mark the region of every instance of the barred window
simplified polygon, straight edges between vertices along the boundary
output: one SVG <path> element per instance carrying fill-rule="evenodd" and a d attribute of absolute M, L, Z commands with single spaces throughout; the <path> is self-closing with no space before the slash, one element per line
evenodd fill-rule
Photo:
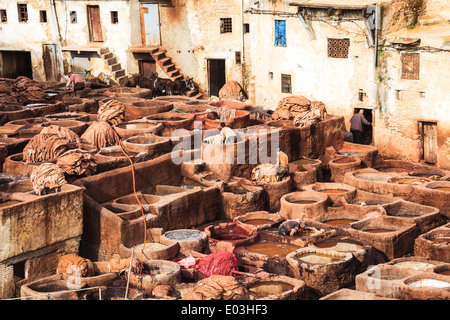
<path fill-rule="evenodd" d="M 240 51 L 236 51 L 235 54 L 235 62 L 238 66 L 239 65 L 242 63 L 241 58 L 241 53 Z"/>
<path fill-rule="evenodd" d="M 19 22 L 26 22 L 28 21 L 28 17 L 27 4 L 17 4 L 18 8 L 18 14 Z"/>
<path fill-rule="evenodd" d="M 401 56 L 402 73 L 401 76 L 402 79 L 415 80 L 419 80 L 420 68 L 420 54 L 418 53 L 402 53 Z"/>
<path fill-rule="evenodd" d="M 285 74 L 281 74 L 281 92 L 284 93 L 292 93 L 291 76 L 292 75 Z"/>
<path fill-rule="evenodd" d="M 284 20 L 275 20 L 275 45 L 278 46 L 286 46 L 286 21 Z"/>
<path fill-rule="evenodd" d="M 231 33 L 232 31 L 232 18 L 220 18 L 220 33 Z"/>
<path fill-rule="evenodd" d="M 5 23 L 7 22 L 7 13 L 5 9 L 1 9 L 0 12 L 0 22 Z"/>
<path fill-rule="evenodd" d="M 328 57 L 333 58 L 339 58 L 344 59 L 348 58 L 349 49 L 350 45 L 350 40 L 348 39 L 335 39 L 329 38 L 328 41 Z"/>

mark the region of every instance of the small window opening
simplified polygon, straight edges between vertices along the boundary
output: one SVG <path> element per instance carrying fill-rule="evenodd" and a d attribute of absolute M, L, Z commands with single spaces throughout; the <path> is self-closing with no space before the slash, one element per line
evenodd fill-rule
<path fill-rule="evenodd" d="M 7 21 L 7 13 L 5 9 L 1 9 L 0 12 L 0 20 L 2 23 L 6 23 Z"/>
<path fill-rule="evenodd" d="M 246 22 L 243 26 L 244 34 L 246 33 L 250 33 L 250 25 L 247 23 Z"/>
<path fill-rule="evenodd" d="M 21 261 L 23 262 L 19 262 L 13 265 L 13 273 L 14 281 L 17 282 L 22 280 L 25 279 L 25 261 Z"/>
<path fill-rule="evenodd" d="M 329 38 L 328 41 L 328 57 L 333 58 L 339 58 L 344 59 L 348 58 L 350 44 L 350 40 L 348 39 L 335 39 Z"/>
<path fill-rule="evenodd" d="M 70 14 L 70 22 L 73 24 L 77 23 L 77 15 L 76 11 L 71 11 Z"/>
<path fill-rule="evenodd" d="M 286 21 L 284 20 L 275 20 L 275 45 L 278 46 L 286 46 Z"/>
<path fill-rule="evenodd" d="M 241 53 L 240 51 L 236 51 L 235 54 L 235 63 L 238 65 L 242 64 L 241 63 Z"/>
<path fill-rule="evenodd" d="M 111 23 L 114 24 L 118 24 L 118 12 L 116 11 L 111 11 Z"/>
<path fill-rule="evenodd" d="M 44 10 L 40 10 L 40 22 L 42 23 L 46 23 L 47 21 L 47 12 Z"/>

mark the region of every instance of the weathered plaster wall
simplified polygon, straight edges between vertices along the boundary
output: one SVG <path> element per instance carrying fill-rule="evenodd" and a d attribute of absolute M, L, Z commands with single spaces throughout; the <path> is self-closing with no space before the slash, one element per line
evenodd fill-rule
<path fill-rule="evenodd" d="M 226 81 L 234 80 L 241 83 L 242 75 L 241 66 L 235 64 L 235 51 L 241 51 L 241 38 L 242 34 L 240 8 L 240 1 L 228 1 L 210 0 L 206 1 L 192 0 L 173 0 L 174 7 L 160 7 L 160 15 L 162 46 L 167 50 L 167 54 L 185 75 L 191 77 L 204 88 L 208 90 L 207 58 L 226 59 Z M 220 33 L 220 18 L 232 18 L 232 33 Z"/>
<path fill-rule="evenodd" d="M 420 160 L 422 153 L 422 147 L 421 134 L 418 123 L 420 121 L 437 121 L 437 129 L 438 165 L 446 169 L 450 168 L 450 115 L 448 107 L 450 103 L 450 80 L 442 75 L 450 74 L 450 55 L 445 52 L 420 52 L 420 80 L 409 80 L 401 79 L 401 69 L 400 52 L 394 51 L 385 51 L 381 58 L 380 75 L 382 79 L 380 85 L 380 105 L 377 115 L 377 133 L 375 137 L 375 145 L 379 148 L 380 152 L 389 156 L 395 156 L 414 161 Z"/>
<path fill-rule="evenodd" d="M 314 21 L 310 23 L 315 34 L 315 39 L 311 39 L 306 30 L 297 17 L 286 17 L 258 14 L 249 14 L 252 68 L 256 84 L 256 104 L 265 106 L 274 109 L 281 98 L 294 94 L 303 95 L 313 100 L 319 100 L 325 103 L 329 113 L 334 114 L 345 115 L 348 119 L 353 113 L 353 109 L 360 107 L 370 108 L 375 106 L 376 98 L 376 82 L 373 58 L 373 49 L 368 46 L 365 36 L 360 34 L 367 32 L 363 21 L 332 23 L 336 28 L 324 22 Z M 350 38 L 349 56 L 347 59 L 329 58 L 327 54 L 327 38 Z M 286 20 L 287 38 L 287 47 L 274 46 L 274 24 L 276 19 Z M 281 74 L 290 74 L 292 78 L 292 93 L 281 93 Z M 360 89 L 367 93 L 363 103 L 358 100 L 358 93 Z M 289 11 L 295 13 L 297 9 L 279 6 L 278 10 Z M 351 33 L 337 29 L 349 30 Z M 262 7 L 266 9 L 271 7 Z"/>
<path fill-rule="evenodd" d="M 33 71 L 33 78 L 37 80 L 46 81 L 42 57 L 42 44 L 58 43 L 58 37 L 55 17 L 49 1 L 36 1 L 38 0 L 27 1 L 28 15 L 28 22 L 19 22 L 18 15 L 17 1 L 0 0 L 0 9 L 6 9 L 8 22 L 4 23 L 0 23 L 0 50 L 21 51 L 30 51 Z M 39 10 L 47 10 L 47 23 L 41 23 L 39 19 Z"/>
<path fill-rule="evenodd" d="M 126 50 L 131 45 L 131 37 L 130 26 L 136 23 L 131 20 L 129 1 L 84 1 L 68 0 L 66 1 L 57 1 L 57 11 L 61 30 L 62 40 L 65 46 L 73 47 L 79 46 L 81 50 L 84 46 L 103 47 L 108 47 L 116 56 L 119 62 L 125 68 L 129 57 Z M 103 42 L 91 42 L 89 36 L 89 27 L 87 5 L 98 5 L 100 10 L 100 16 L 102 28 Z M 91 63 L 94 71 L 101 72 L 110 73 L 106 67 L 104 62 L 99 55 L 94 54 L 91 58 Z M 111 21 L 111 11 L 118 11 L 118 23 L 114 25 Z M 77 15 L 77 23 L 70 23 L 70 11 L 76 11 Z"/>

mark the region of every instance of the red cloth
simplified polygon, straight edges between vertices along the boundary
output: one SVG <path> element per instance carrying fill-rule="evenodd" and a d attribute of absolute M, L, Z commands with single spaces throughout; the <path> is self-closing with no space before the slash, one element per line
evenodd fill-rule
<path fill-rule="evenodd" d="M 215 252 L 204 257 L 199 261 L 195 267 L 199 272 L 199 273 L 205 277 L 208 277 L 212 275 L 221 275 L 232 276 L 234 271 L 238 271 L 239 266 L 238 261 L 236 257 L 233 253 L 229 252 Z"/>

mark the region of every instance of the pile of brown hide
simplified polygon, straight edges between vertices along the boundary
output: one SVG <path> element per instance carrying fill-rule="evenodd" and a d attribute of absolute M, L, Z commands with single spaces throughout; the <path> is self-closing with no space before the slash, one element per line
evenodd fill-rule
<path fill-rule="evenodd" d="M 219 99 L 222 100 L 234 100 L 244 102 L 247 98 L 247 96 L 245 92 L 241 86 L 237 81 L 228 81 L 219 91 Z"/>
<path fill-rule="evenodd" d="M 45 162 L 55 160 L 62 154 L 68 150 L 78 147 L 80 143 L 80 139 L 72 130 L 54 125 L 50 125 L 50 126 L 43 128 L 40 133 L 34 136 L 28 143 L 23 150 L 23 160 L 28 163 Z"/>
<path fill-rule="evenodd" d="M 96 121 L 89 126 L 81 137 L 82 140 L 94 146 L 99 149 L 105 147 L 111 146 L 118 145 L 120 141 L 120 139 L 118 135 L 114 129 L 108 122 L 104 121 Z"/>
<path fill-rule="evenodd" d="M 97 121 L 104 121 L 109 123 L 113 125 L 124 122 L 125 112 L 125 106 L 120 102 L 116 100 L 112 99 L 100 104 L 98 112 Z"/>
<path fill-rule="evenodd" d="M 277 107 L 272 115 L 272 120 L 294 120 L 294 124 L 299 127 L 303 127 L 314 124 L 325 119 L 326 115 L 326 107 L 322 102 L 318 101 L 311 101 L 303 96 L 290 96 L 280 100 Z"/>
<path fill-rule="evenodd" d="M 46 194 L 49 190 L 58 191 L 62 186 L 68 182 L 65 180 L 64 171 L 55 164 L 51 163 L 44 163 L 34 168 L 30 176 L 31 184 L 32 182 L 33 190 L 39 195 Z"/>
<path fill-rule="evenodd" d="M 14 80 L 8 79 L 0 80 L 0 105 L 17 104 L 24 105 L 34 103 L 43 102 L 47 102 L 51 97 L 39 86 L 37 82 L 26 77 L 21 76 Z"/>
<path fill-rule="evenodd" d="M 210 277 L 200 280 L 192 291 L 188 292 L 181 300 L 226 300 L 237 299 L 244 296 L 247 291 L 233 276 L 215 275 L 210 276 Z"/>
<path fill-rule="evenodd" d="M 97 166 L 92 155 L 88 151 L 77 148 L 78 149 L 72 149 L 65 152 L 58 157 L 56 164 L 68 174 L 71 175 L 81 175 L 85 174 L 88 176 L 96 172 Z"/>

